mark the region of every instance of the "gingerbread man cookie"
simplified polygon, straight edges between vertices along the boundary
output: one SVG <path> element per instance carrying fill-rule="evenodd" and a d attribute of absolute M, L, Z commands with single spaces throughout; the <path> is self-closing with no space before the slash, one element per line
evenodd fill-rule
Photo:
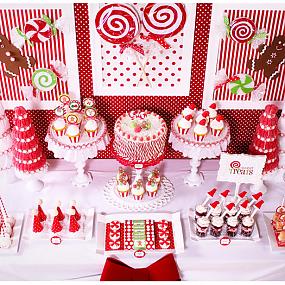
<path fill-rule="evenodd" d="M 280 75 L 280 71 L 278 69 L 280 64 L 284 64 L 285 60 L 285 37 L 284 35 L 280 35 L 275 37 L 271 45 L 266 46 L 268 45 L 263 44 L 258 47 L 258 51 L 260 52 L 260 57 L 257 59 L 250 59 L 247 63 L 247 67 L 253 71 L 264 70 L 264 76 L 269 79 L 275 79 Z"/>
<path fill-rule="evenodd" d="M 8 40 L 6 36 L 2 35 L 0 35 L 0 61 L 5 64 L 5 70 L 4 72 L 7 77 L 12 78 L 18 76 L 20 72 L 20 68 L 22 68 L 27 69 L 32 67 L 35 65 L 36 61 L 33 57 L 22 55 L 20 50 L 16 47 Z"/>

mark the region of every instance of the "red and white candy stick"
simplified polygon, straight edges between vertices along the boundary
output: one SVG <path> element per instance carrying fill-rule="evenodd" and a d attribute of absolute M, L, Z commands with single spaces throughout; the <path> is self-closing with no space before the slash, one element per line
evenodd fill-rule
<path fill-rule="evenodd" d="M 263 193 L 262 192 L 258 192 L 258 193 L 252 195 L 252 199 L 249 205 L 250 206 L 254 205 L 252 204 L 258 201 L 263 195 Z"/>
<path fill-rule="evenodd" d="M 213 198 L 217 190 L 218 189 L 214 188 L 212 190 L 207 193 L 207 197 L 206 198 L 202 204 L 204 207 L 210 199 Z"/>
<path fill-rule="evenodd" d="M 235 203 L 234 203 L 230 202 L 232 203 L 227 204 L 225 208 L 225 210 L 221 217 L 223 218 L 223 217 L 235 207 Z"/>
<path fill-rule="evenodd" d="M 239 205 L 240 208 L 236 215 L 236 217 L 238 217 L 242 210 L 247 208 L 249 204 L 249 202 L 247 199 Z"/>
<path fill-rule="evenodd" d="M 224 206 L 226 198 L 229 194 L 230 192 L 230 190 L 228 189 L 219 194 L 220 198 L 221 196 L 221 201 Z"/>
<path fill-rule="evenodd" d="M 219 201 L 215 201 L 209 205 L 210 207 L 210 209 L 206 216 L 206 218 L 210 218 L 209 217 L 214 210 L 220 203 Z"/>
<path fill-rule="evenodd" d="M 251 213 L 251 218 L 253 218 L 253 216 L 257 213 L 258 209 L 259 211 L 260 209 L 264 203 L 264 200 L 261 200 L 255 204 L 254 205 L 255 208 L 252 214 Z"/>
<path fill-rule="evenodd" d="M 237 206 L 241 200 L 247 195 L 247 191 L 242 191 L 242 192 L 238 194 L 238 197 L 236 202 Z"/>

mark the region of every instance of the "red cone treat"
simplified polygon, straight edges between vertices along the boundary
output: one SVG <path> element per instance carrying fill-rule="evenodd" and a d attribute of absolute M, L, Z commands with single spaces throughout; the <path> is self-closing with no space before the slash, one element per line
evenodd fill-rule
<path fill-rule="evenodd" d="M 55 215 L 53 219 L 52 229 L 51 229 L 53 233 L 57 233 L 62 231 L 63 228 L 59 220 L 57 215 Z"/>
<path fill-rule="evenodd" d="M 38 232 L 42 232 L 43 228 L 44 228 L 37 214 L 34 214 L 33 223 L 33 232 L 38 233 Z"/>
<path fill-rule="evenodd" d="M 42 200 L 39 200 L 38 205 L 38 215 L 40 222 L 46 221 L 47 217 L 43 210 L 41 206 L 42 204 Z"/>
<path fill-rule="evenodd" d="M 79 230 L 80 226 L 77 220 L 76 219 L 75 215 L 75 211 L 76 210 L 72 209 L 71 210 L 69 229 L 70 232 L 77 232 Z"/>

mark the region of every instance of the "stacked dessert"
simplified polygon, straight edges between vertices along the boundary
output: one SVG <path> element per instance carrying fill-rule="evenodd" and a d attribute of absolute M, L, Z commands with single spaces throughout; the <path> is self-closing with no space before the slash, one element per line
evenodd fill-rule
<path fill-rule="evenodd" d="M 247 193 L 245 190 L 239 194 L 230 201 L 226 202 L 227 198 L 230 193 L 230 190 L 226 190 L 219 194 L 219 199 L 209 204 L 209 200 L 213 199 L 218 189 L 215 188 L 207 193 L 207 197 L 202 204 L 196 205 L 195 212 L 196 234 L 200 237 L 206 237 L 208 233 L 214 237 L 220 237 L 224 231 L 229 237 L 234 237 L 238 234 L 245 237 L 251 237 L 255 223 L 254 216 L 261 207 L 264 202 L 263 200 L 259 200 L 262 196 L 261 192 L 253 195 L 250 202 L 246 197 Z"/>
<path fill-rule="evenodd" d="M 272 224 L 276 240 L 279 247 L 284 247 L 285 245 L 285 206 L 282 205 L 277 208 L 272 220 Z"/>
<path fill-rule="evenodd" d="M 197 111 L 195 104 L 191 104 L 185 108 L 179 116 L 177 122 L 177 128 L 180 135 L 188 135 L 191 127 L 193 131 L 194 139 L 199 142 L 203 141 L 207 135 L 210 135 L 216 137 L 220 136 L 225 126 L 225 122 L 224 117 L 217 112 L 217 104 L 215 103 L 210 104 L 207 109 Z"/>
<path fill-rule="evenodd" d="M 95 107 L 94 108 L 95 103 L 92 98 L 85 98 L 83 101 L 83 108 L 81 107 L 81 103 L 76 100 L 70 100 L 70 97 L 66 94 L 62 94 L 58 99 L 62 104 L 55 109 L 55 113 L 57 117 L 52 123 L 52 128 L 56 136 L 60 137 L 65 136 L 69 137 L 70 142 L 75 144 L 79 142 L 81 137 L 84 133 L 88 135 L 88 137 L 95 137 L 98 133 L 99 125 L 99 121 L 97 115 L 97 111 Z"/>
<path fill-rule="evenodd" d="M 145 166 L 153 165 L 159 162 L 162 158 L 164 153 L 167 133 L 167 127 L 165 121 L 158 115 L 152 112 L 136 110 L 126 113 L 118 118 L 115 124 L 114 132 L 115 136 L 113 146 L 114 150 L 119 161 L 123 164 L 129 166 L 133 166 L 136 164 L 142 164 Z"/>
<path fill-rule="evenodd" d="M 117 192 L 119 193 L 120 197 L 126 197 L 130 195 L 128 194 L 131 194 L 135 200 L 142 200 L 145 193 L 150 197 L 154 197 L 156 196 L 160 186 L 160 182 L 161 180 L 159 171 L 157 168 L 155 169 L 148 175 L 146 184 L 144 187 L 143 179 L 134 179 L 134 180 L 130 188 L 129 180 L 130 182 L 130 177 L 122 167 L 120 167 L 117 174 L 116 178 L 117 184 Z"/>

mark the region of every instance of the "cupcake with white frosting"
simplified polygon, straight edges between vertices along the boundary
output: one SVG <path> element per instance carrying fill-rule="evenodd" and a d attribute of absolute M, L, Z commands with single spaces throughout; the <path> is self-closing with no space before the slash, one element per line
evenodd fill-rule
<path fill-rule="evenodd" d="M 158 189 L 158 182 L 157 184 L 154 178 L 149 180 L 148 181 L 146 184 L 146 191 L 148 195 L 148 196 L 153 197 L 155 197 L 157 195 Z"/>
<path fill-rule="evenodd" d="M 182 114 L 183 117 L 185 117 L 189 115 L 195 116 L 194 115 L 197 110 L 196 105 L 192 103 L 190 105 L 183 109 Z"/>
<path fill-rule="evenodd" d="M 52 128 L 55 132 L 57 136 L 63 136 L 65 134 L 66 128 L 66 123 L 64 119 L 62 118 L 57 118 L 52 124 Z"/>
<path fill-rule="evenodd" d="M 131 192 L 135 200 L 142 200 L 143 196 L 145 192 L 145 190 L 143 186 L 143 183 L 141 179 L 139 179 L 135 181 L 132 185 Z"/>
<path fill-rule="evenodd" d="M 205 137 L 208 132 L 208 128 L 206 126 L 206 120 L 204 119 L 202 120 L 195 126 L 194 131 L 194 136 L 195 140 L 199 142 L 203 141 Z"/>
<path fill-rule="evenodd" d="M 247 216 L 242 219 L 241 234 L 242 235 L 246 237 L 250 237 L 252 234 L 254 225 L 254 221 L 253 217 L 249 216 Z"/>
<path fill-rule="evenodd" d="M 199 124 L 201 120 L 204 120 L 205 118 L 206 122 L 206 126 L 208 125 L 209 121 L 209 111 L 205 110 L 206 111 L 202 111 L 202 113 L 198 114 L 198 116 L 196 118 L 196 123 L 197 123 Z"/>
<path fill-rule="evenodd" d="M 210 124 L 210 126 L 212 134 L 213 135 L 217 137 L 221 134 L 224 128 L 224 117 L 221 115 L 217 115 L 217 116 Z"/>
<path fill-rule="evenodd" d="M 214 103 L 210 104 L 208 108 L 207 109 L 208 113 L 209 111 L 209 116 L 210 122 L 216 118 L 217 116 L 217 105 L 214 101 Z"/>
<path fill-rule="evenodd" d="M 78 125 L 72 124 L 67 127 L 66 134 L 68 136 L 71 143 L 78 143 L 80 138 L 80 130 Z"/>
<path fill-rule="evenodd" d="M 127 180 L 121 179 L 120 179 L 117 184 L 117 190 L 118 192 L 121 197 L 127 197 L 129 194 L 130 186 Z"/>
<path fill-rule="evenodd" d="M 89 137 L 91 137 L 91 138 L 96 136 L 98 132 L 98 122 L 96 120 L 92 119 L 88 119 L 85 124 L 84 128 Z"/>
<path fill-rule="evenodd" d="M 186 117 L 182 117 L 178 122 L 177 125 L 179 134 L 183 135 L 187 134 L 187 133 L 191 127 L 192 122 L 193 120 L 193 116 L 190 114 L 189 113 Z"/>

